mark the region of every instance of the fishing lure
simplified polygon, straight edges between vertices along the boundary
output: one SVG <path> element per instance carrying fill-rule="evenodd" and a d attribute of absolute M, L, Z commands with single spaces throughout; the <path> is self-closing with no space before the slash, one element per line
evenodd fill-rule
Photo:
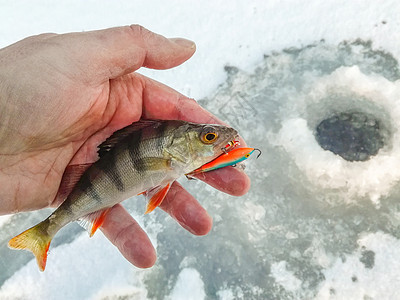
<path fill-rule="evenodd" d="M 205 164 L 199 168 L 185 175 L 189 178 L 197 174 L 207 172 L 228 166 L 234 166 L 250 157 L 250 156 L 254 151 L 258 151 L 260 153 L 257 155 L 257 159 L 261 154 L 261 150 L 254 148 L 237 148 L 232 150 L 221 155 L 215 159 L 210 162 Z M 229 144 L 230 146 L 234 145 L 235 141 Z"/>

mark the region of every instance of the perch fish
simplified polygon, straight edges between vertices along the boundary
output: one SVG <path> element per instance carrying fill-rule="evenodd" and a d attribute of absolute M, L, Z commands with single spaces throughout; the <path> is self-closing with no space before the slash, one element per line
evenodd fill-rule
<path fill-rule="evenodd" d="M 52 238 L 62 227 L 73 221 L 78 221 L 89 231 L 91 236 L 101 226 L 108 211 L 112 206 L 135 195 L 144 194 L 148 200 L 147 213 L 159 206 L 167 193 L 172 183 L 180 176 L 189 173 L 224 153 L 233 145 L 238 134 L 235 129 L 221 125 L 199 124 L 174 120 L 163 121 L 159 120 L 142 120 L 117 131 L 101 144 L 98 149 L 99 159 L 83 173 L 66 199 L 47 219 L 20 234 L 9 241 L 9 248 L 29 250 L 34 254 L 40 270 L 44 271 L 47 259 L 47 254 Z"/>

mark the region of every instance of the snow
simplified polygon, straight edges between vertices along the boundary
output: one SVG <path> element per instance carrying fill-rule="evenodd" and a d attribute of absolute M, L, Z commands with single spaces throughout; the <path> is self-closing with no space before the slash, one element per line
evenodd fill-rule
<path fill-rule="evenodd" d="M 398 288 L 400 281 L 400 261 L 397 259 L 400 254 L 400 241 L 387 234 L 380 232 L 364 234 L 358 241 L 359 248 L 352 254 L 346 255 L 344 259 L 337 259 L 331 267 L 324 271 L 326 279 L 319 292 L 316 298 L 321 299 L 398 299 L 400 295 Z M 363 261 L 363 253 L 369 253 L 373 259 L 373 263 L 368 264 Z"/>
<path fill-rule="evenodd" d="M 128 264 L 124 264 L 124 260 L 115 248 L 109 243 L 105 242 L 105 236 L 98 235 L 89 240 L 87 234 L 81 234 L 74 242 L 74 248 L 67 245 L 60 246 L 50 250 L 49 259 L 57 258 L 47 267 L 46 272 L 42 274 L 37 270 L 36 261 L 32 260 L 14 276 L 12 280 L 7 281 L 2 287 L 0 294 L 6 299 L 86 299 L 95 298 L 99 299 L 103 298 L 102 286 L 107 286 L 106 291 L 111 287 L 125 290 L 133 285 L 137 294 L 140 291 L 142 298 L 146 296 L 146 290 L 137 283 L 137 276 Z M 84 281 L 86 288 L 82 289 L 80 285 L 66 284 L 66 280 L 72 282 L 79 279 Z M 81 251 L 86 248 L 84 259 Z M 48 284 L 51 282 L 58 282 L 58 284 Z M 83 258 L 77 260 L 78 256 Z M 80 274 L 77 279 L 76 274 Z"/>
<path fill-rule="evenodd" d="M 127 201 L 126 206 L 149 234 L 157 249 L 159 259 L 155 267 L 144 271 L 131 266 L 99 232 L 90 240 L 86 233 L 77 232 L 66 226 L 63 237 L 51 247 L 46 272 L 40 273 L 29 253 L 14 252 L 0 244 L 0 276 L 0 299 L 9 299 L 224 299 L 397 299 L 400 264 L 398 227 L 400 223 L 399 188 L 400 73 L 397 62 L 400 58 L 399 2 L 393 1 L 238 1 L 156 1 L 56 1 L 40 0 L 35 2 L 19 1 L 0 1 L 0 48 L 30 35 L 49 32 L 83 31 L 136 23 L 169 37 L 185 37 L 196 41 L 197 53 L 187 62 L 171 71 L 139 70 L 144 74 L 169 85 L 183 93 L 200 100 L 201 104 L 238 129 L 250 145 L 261 149 L 264 153 L 257 161 L 251 157 L 247 162 L 247 170 L 252 180 L 252 187 L 248 195 L 237 198 L 225 195 L 199 182 L 184 183 L 209 211 L 214 220 L 213 232 L 203 237 L 195 237 L 187 233 L 159 210 L 148 216 L 141 216 L 142 203 Z M 314 137 L 315 125 L 335 111 L 359 110 L 374 115 L 388 131 L 385 146 L 367 162 L 348 162 L 320 148 Z M 27 228 L 9 216 L 0 216 L 0 242 Z M 37 214 L 31 212 L 32 224 Z"/>
<path fill-rule="evenodd" d="M 0 216 L 0 227 L 4 224 L 8 222 L 11 217 L 9 216 Z"/>
<path fill-rule="evenodd" d="M 190 268 L 185 268 L 178 274 L 178 279 L 173 289 L 171 295 L 166 299 L 177 300 L 190 300 L 205 299 L 204 284 L 202 280 L 200 275 L 197 270 Z"/>

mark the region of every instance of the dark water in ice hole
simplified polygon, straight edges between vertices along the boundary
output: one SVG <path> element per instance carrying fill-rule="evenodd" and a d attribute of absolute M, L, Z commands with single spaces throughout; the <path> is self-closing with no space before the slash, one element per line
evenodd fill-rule
<path fill-rule="evenodd" d="M 373 117 L 360 112 L 340 112 L 320 122 L 317 127 L 315 137 L 319 144 L 323 149 L 328 150 L 340 156 L 344 159 L 350 161 L 366 161 L 372 156 L 376 155 L 380 149 L 384 146 L 384 138 L 381 134 L 382 126 L 380 125 L 380 121 Z"/>

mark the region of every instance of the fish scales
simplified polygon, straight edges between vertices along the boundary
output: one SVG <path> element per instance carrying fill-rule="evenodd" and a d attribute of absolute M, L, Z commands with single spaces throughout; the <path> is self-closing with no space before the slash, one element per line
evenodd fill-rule
<path fill-rule="evenodd" d="M 166 139 L 160 136 L 159 127 L 153 128 L 154 127 L 146 128 L 141 132 L 134 132 L 114 148 L 106 154 L 87 171 L 78 183 L 79 189 L 64 202 L 63 205 L 72 207 L 75 216 L 80 217 L 101 209 L 112 206 L 131 196 L 138 194 L 153 186 L 155 181 L 159 181 L 166 176 L 167 170 L 154 172 L 146 170 L 146 164 L 145 160 L 149 158 L 163 158 L 163 146 L 159 146 L 166 143 Z"/>

